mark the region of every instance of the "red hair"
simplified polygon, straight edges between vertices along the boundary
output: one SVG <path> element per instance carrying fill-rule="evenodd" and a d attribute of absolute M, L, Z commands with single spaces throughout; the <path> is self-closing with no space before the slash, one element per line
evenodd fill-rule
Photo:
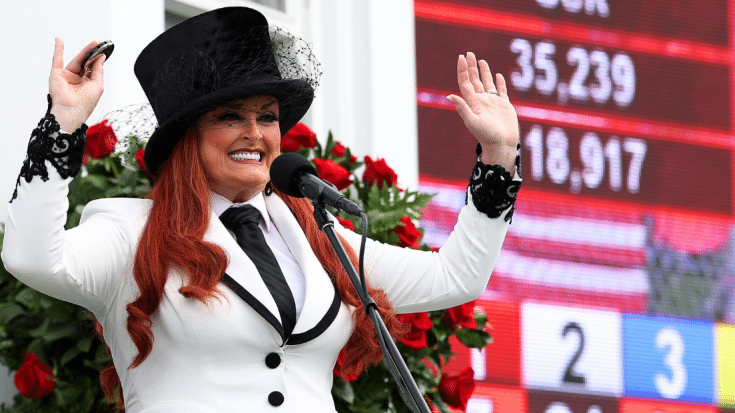
<path fill-rule="evenodd" d="M 138 367 L 151 352 L 154 341 L 151 316 L 159 307 L 169 271 L 172 266 L 188 275 L 188 284 L 178 290 L 186 297 L 205 302 L 223 296 L 217 285 L 227 266 L 227 254 L 217 245 L 202 240 L 209 223 L 210 211 L 209 186 L 199 154 L 196 134 L 190 131 L 175 147 L 169 159 L 160 167 L 156 182 L 147 198 L 153 201 L 149 217 L 140 238 L 134 262 L 133 274 L 141 294 L 128 306 L 127 331 L 139 351 L 128 368 Z M 331 247 L 325 234 L 319 230 L 313 218 L 313 206 L 304 198 L 294 198 L 277 192 L 294 214 L 303 230 L 315 255 L 331 278 L 343 302 L 357 308 L 353 315 L 355 328 L 344 349 L 342 375 L 359 374 L 366 368 L 382 360 L 383 355 L 371 321 L 362 309 L 360 300 L 340 262 Z M 404 335 L 407 328 L 398 321 L 391 304 L 383 291 L 367 287 L 393 337 Z M 123 403 L 119 377 L 111 365 L 100 374 L 102 387 L 108 399 L 118 401 L 116 408 L 122 409 Z M 343 238 L 339 236 L 353 264 L 357 269 L 358 261 L 356 253 Z M 97 322 L 97 331 L 102 338 L 102 326 Z"/>

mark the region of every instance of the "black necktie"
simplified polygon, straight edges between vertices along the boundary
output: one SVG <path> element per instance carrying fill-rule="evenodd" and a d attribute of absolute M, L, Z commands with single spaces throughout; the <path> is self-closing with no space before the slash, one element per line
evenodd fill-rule
<path fill-rule="evenodd" d="M 265 238 L 258 224 L 262 216 L 256 208 L 250 205 L 228 208 L 220 217 L 223 224 L 235 234 L 237 242 L 255 265 L 277 305 L 284 329 L 285 337 L 290 336 L 296 323 L 296 307 L 293 295 L 273 253 L 266 242 Z"/>

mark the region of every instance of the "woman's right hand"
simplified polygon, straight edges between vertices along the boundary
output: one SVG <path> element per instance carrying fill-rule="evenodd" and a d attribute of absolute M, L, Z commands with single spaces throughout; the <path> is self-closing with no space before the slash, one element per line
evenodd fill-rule
<path fill-rule="evenodd" d="M 62 131 L 72 133 L 82 125 L 89 117 L 96 106 L 103 91 L 103 68 L 104 56 L 96 60 L 92 66 L 92 72 L 86 72 L 83 67 L 83 60 L 95 46 L 99 44 L 99 41 L 93 41 L 85 47 L 64 67 L 63 56 L 64 44 L 62 39 L 56 38 L 55 49 L 52 62 L 52 68 L 49 80 L 49 91 L 52 101 L 50 113 L 54 115 Z"/>

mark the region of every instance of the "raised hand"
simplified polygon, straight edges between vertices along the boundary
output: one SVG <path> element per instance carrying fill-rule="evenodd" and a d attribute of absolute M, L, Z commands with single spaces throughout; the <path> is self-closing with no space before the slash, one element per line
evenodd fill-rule
<path fill-rule="evenodd" d="M 519 126 L 516 112 L 509 100 L 507 92 L 507 86 L 504 78 L 501 74 L 497 74 L 495 83 L 487 62 L 483 60 L 477 61 L 474 53 L 468 52 L 466 57 L 460 54 L 457 65 L 458 86 L 463 97 L 452 95 L 446 96 L 454 105 L 469 131 L 477 138 L 483 149 L 482 162 L 486 164 L 499 164 L 512 173 L 515 169 L 516 150 L 519 140 Z"/>
<path fill-rule="evenodd" d="M 63 66 L 63 55 L 64 45 L 62 39 L 56 37 L 56 41 L 49 81 L 49 91 L 52 101 L 51 113 L 55 116 L 63 131 L 71 133 L 80 127 L 89 117 L 96 106 L 103 91 L 103 70 L 104 56 L 96 60 L 92 66 L 91 72 L 86 72 L 82 66 L 84 59 L 93 48 L 101 42 L 94 41 L 87 45 L 70 61 L 66 67 Z"/>

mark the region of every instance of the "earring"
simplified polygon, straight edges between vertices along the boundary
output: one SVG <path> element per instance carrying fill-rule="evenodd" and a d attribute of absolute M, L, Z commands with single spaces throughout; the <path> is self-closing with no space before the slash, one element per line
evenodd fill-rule
<path fill-rule="evenodd" d="M 266 196 L 270 196 L 273 192 L 273 187 L 271 182 L 269 181 L 266 185 L 265 190 L 264 188 L 264 193 Z"/>

